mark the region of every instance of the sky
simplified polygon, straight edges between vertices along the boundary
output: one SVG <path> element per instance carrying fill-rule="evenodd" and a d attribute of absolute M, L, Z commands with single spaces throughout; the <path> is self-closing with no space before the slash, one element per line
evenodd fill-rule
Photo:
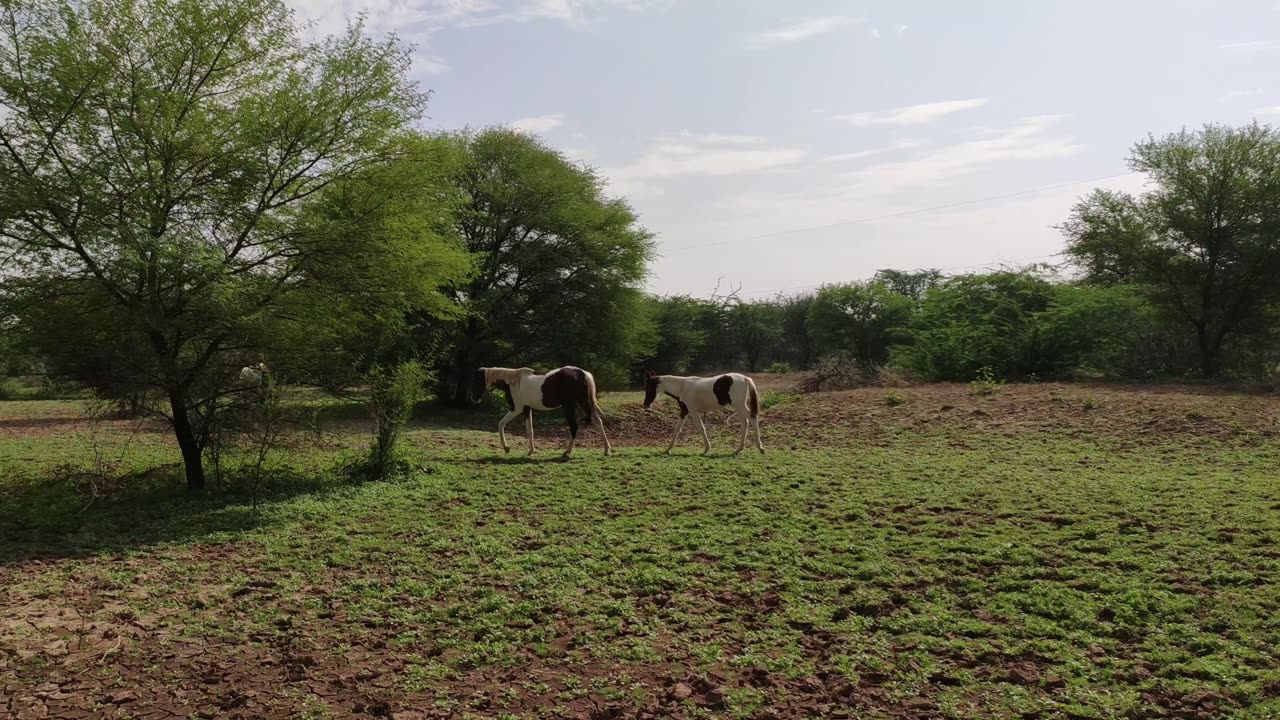
<path fill-rule="evenodd" d="M 906 1 L 750 0 L 289 0 L 302 20 L 314 20 L 316 32 L 340 31 L 347 18 L 363 11 L 374 33 L 392 31 L 415 46 L 414 77 L 432 93 L 425 127 L 436 129 L 506 125 L 537 134 L 572 160 L 590 165 L 608 179 L 608 193 L 626 197 L 659 244 L 647 286 L 652 292 L 706 296 L 718 286 L 752 299 L 870 277 L 878 268 L 937 268 L 959 273 L 1035 261 L 1056 261 L 1064 240 L 1057 229 L 1076 199 L 1096 186 L 1141 193 L 1145 181 L 1125 164 L 1134 142 L 1208 123 L 1280 122 L 1280 3 L 1275 0 Z"/>

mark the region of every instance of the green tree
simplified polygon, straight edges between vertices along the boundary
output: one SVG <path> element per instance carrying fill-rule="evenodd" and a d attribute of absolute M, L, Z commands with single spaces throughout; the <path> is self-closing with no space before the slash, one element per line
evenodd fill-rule
<path fill-rule="evenodd" d="M 922 300 L 926 292 L 942 283 L 945 279 L 943 274 L 940 270 L 934 269 L 907 271 L 890 269 L 877 270 L 873 280 L 883 284 L 892 291 L 910 298 L 916 301 Z"/>
<path fill-rule="evenodd" d="M 635 370 L 647 370 L 661 374 L 683 374 L 693 372 L 704 352 L 708 339 L 699 317 L 707 311 L 708 302 L 686 296 L 671 296 L 667 297 L 652 297 L 647 300 L 650 307 L 649 311 L 657 336 L 651 352 L 641 355 L 635 364 Z"/>
<path fill-rule="evenodd" d="M 1047 376 L 1072 377 L 1082 376 L 1127 377 L 1158 373 L 1167 369 L 1168 360 L 1167 339 L 1154 309 L 1141 288 L 1125 285 L 1104 286 L 1080 283 L 1066 283 L 1053 286 L 1051 304 L 1035 318 L 1039 337 L 1040 372 Z"/>
<path fill-rule="evenodd" d="M 1185 131 L 1136 143 L 1129 161 L 1130 168 L 1147 174 L 1153 189 L 1137 197 L 1118 192 L 1096 191 L 1079 202 L 1062 229 L 1068 239 L 1068 253 L 1095 282 L 1136 282 L 1149 288 L 1156 304 L 1194 334 L 1199 353 L 1199 370 L 1206 378 L 1219 373 L 1222 350 L 1233 334 L 1263 329 L 1260 320 L 1280 295 L 1280 132 L 1257 123 L 1238 128 L 1208 125 L 1195 132 Z"/>
<path fill-rule="evenodd" d="M 816 294 L 809 309 L 808 330 L 817 351 L 821 354 L 848 352 L 863 368 L 883 364 L 888 360 L 890 348 L 902 340 L 913 311 L 915 303 L 910 298 L 892 291 L 881 282 L 863 282 L 823 286 Z"/>
<path fill-rule="evenodd" d="M 753 302 L 737 302 L 728 308 L 728 336 L 724 339 L 736 348 L 744 361 L 748 371 L 753 372 L 759 371 L 768 359 L 777 357 L 783 326 L 783 310 L 779 304 L 769 301 L 757 301 Z"/>
<path fill-rule="evenodd" d="M 237 366 L 256 350 L 252 340 L 288 295 L 309 287 L 326 258 L 363 257 L 326 233 L 312 234 L 298 216 L 307 202 L 335 183 L 386 162 L 401 150 L 389 141 L 424 109 L 426 97 L 406 78 L 411 55 L 393 40 L 372 41 L 358 23 L 338 37 L 303 42 L 283 1 L 276 0 L 7 0 L 0 15 L 0 103 L 8 109 L 0 125 L 0 256 L 10 255 L 5 282 L 56 311 L 28 317 L 47 337 L 60 338 L 43 349 L 63 354 L 62 368 L 75 370 L 69 348 L 132 364 L 133 376 L 162 392 L 191 489 L 205 486 L 202 453 L 209 417 L 236 377 Z M 79 318 L 71 327 L 50 327 L 56 315 Z M 367 279 L 393 268 L 365 266 Z"/>
<path fill-rule="evenodd" d="M 809 368 L 816 359 L 816 355 L 808 327 L 809 312 L 813 301 L 813 295 L 797 295 L 779 299 L 783 311 L 781 345 L 781 356 L 797 368 Z"/>
<path fill-rule="evenodd" d="M 1037 315 L 1049 308 L 1054 296 L 1054 285 L 1033 271 L 1005 272 L 953 277 L 927 294 L 912 318 L 909 341 L 895 349 L 895 361 L 929 380 L 969 381 L 983 368 L 988 368 L 998 377 L 1044 373 Z"/>
<path fill-rule="evenodd" d="M 470 281 L 453 286 L 452 295 L 466 311 L 466 318 L 449 326 L 450 357 L 439 369 L 443 397 L 464 401 L 470 376 L 476 366 L 581 364 L 608 381 L 621 381 L 632 358 L 650 349 L 655 337 L 640 286 L 653 253 L 652 235 L 637 224 L 636 216 L 624 200 L 606 198 L 603 180 L 592 170 L 575 165 L 531 135 L 502 128 L 451 135 L 463 158 L 453 178 L 461 194 L 461 207 L 456 216 L 456 232 L 474 259 L 476 270 Z"/>

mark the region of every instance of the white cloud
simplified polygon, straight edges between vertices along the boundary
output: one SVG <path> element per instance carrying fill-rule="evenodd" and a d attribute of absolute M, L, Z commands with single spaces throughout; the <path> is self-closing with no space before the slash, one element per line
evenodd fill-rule
<path fill-rule="evenodd" d="M 1265 107 L 1254 110 L 1254 114 L 1259 116 L 1276 115 L 1280 115 L 1280 106 L 1274 106 L 1270 107 Z"/>
<path fill-rule="evenodd" d="M 1252 90 L 1234 90 L 1224 93 L 1219 99 L 1220 102 L 1227 103 L 1233 102 L 1245 98 L 1263 95 L 1263 90 L 1260 86 Z"/>
<path fill-rule="evenodd" d="M 893 143 L 889 146 L 826 156 L 821 158 L 822 162 L 832 163 L 839 162 L 848 162 L 862 159 L 869 157 L 892 152 L 914 149 L 924 145 L 924 141 L 912 140 L 901 140 Z"/>
<path fill-rule="evenodd" d="M 831 16 L 811 19 L 753 34 L 747 37 L 745 44 L 748 49 L 763 49 L 801 41 L 861 22 L 861 20 L 845 16 Z"/>
<path fill-rule="evenodd" d="M 906 33 L 909 28 L 909 26 L 905 24 L 898 24 L 895 28 L 896 35 L 900 37 Z"/>
<path fill-rule="evenodd" d="M 879 28 L 872 28 L 870 31 L 872 38 L 878 40 L 881 38 L 881 32 Z"/>
<path fill-rule="evenodd" d="M 950 114 L 984 106 L 989 102 L 988 98 L 970 98 L 972 99 L 953 100 L 919 104 L 884 111 L 843 114 L 835 116 L 834 120 L 857 127 L 894 126 L 917 126 L 935 122 Z"/>
<path fill-rule="evenodd" d="M 848 173 L 844 177 L 858 186 L 882 193 L 938 186 L 981 171 L 994 164 L 1012 161 L 1045 160 L 1075 155 L 1084 148 L 1067 135 L 1054 131 L 1064 116 L 1046 115 L 1025 118 L 1014 126 L 982 133 L 983 138 L 945 146 L 906 160 L 876 164 Z"/>
<path fill-rule="evenodd" d="M 313 21 L 319 34 L 332 34 L 343 30 L 347 21 L 362 12 L 367 15 L 369 28 L 378 33 L 393 31 L 407 38 L 423 38 L 444 27 L 470 27 L 502 23 L 547 20 L 582 26 L 597 22 L 610 12 L 621 11 L 638 13 L 665 10 L 678 0 L 287 0 L 302 21 Z"/>
<path fill-rule="evenodd" d="M 625 188 L 637 188 L 643 192 L 652 192 L 654 181 L 690 176 L 713 177 L 768 172 L 798 163 L 805 159 L 807 152 L 801 148 L 772 146 L 765 138 L 754 136 L 715 134 L 700 134 L 684 131 L 659 136 L 653 139 L 642 155 L 631 163 L 606 169 L 603 173 L 615 191 Z"/>
<path fill-rule="evenodd" d="M 565 118 L 564 113 L 552 113 L 545 115 L 521 118 L 511 122 L 510 126 L 515 129 L 524 132 L 535 134 L 547 133 L 563 125 Z"/>
<path fill-rule="evenodd" d="M 1247 41 L 1243 42 L 1227 43 L 1219 46 L 1220 50 L 1236 53 L 1249 53 L 1272 52 L 1280 49 L 1276 44 L 1270 41 Z"/>

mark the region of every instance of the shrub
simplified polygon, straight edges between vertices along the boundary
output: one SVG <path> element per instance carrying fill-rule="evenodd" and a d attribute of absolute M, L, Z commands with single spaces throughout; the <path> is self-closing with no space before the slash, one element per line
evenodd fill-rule
<path fill-rule="evenodd" d="M 792 366 L 788 363 L 784 361 L 775 361 L 768 367 L 767 372 L 771 374 L 786 374 L 792 372 Z"/>
<path fill-rule="evenodd" d="M 896 407 L 906 403 L 906 398 L 904 394 L 896 390 L 892 390 L 885 395 L 885 402 L 890 407 Z"/>
<path fill-rule="evenodd" d="M 366 405 L 374 421 L 374 440 L 366 461 L 354 468 L 357 474 L 369 479 L 385 479 L 403 470 L 406 465 L 397 452 L 397 443 L 400 432 L 409 419 L 415 406 L 424 396 L 424 389 L 429 378 L 423 366 L 418 361 L 409 361 L 392 368 L 377 365 L 369 372 L 367 378 L 370 391 Z"/>
<path fill-rule="evenodd" d="M 1004 384 L 1004 380 L 999 380 L 995 378 L 990 367 L 984 366 L 978 370 L 976 379 L 969 384 L 971 394 L 978 396 L 992 396 Z"/>

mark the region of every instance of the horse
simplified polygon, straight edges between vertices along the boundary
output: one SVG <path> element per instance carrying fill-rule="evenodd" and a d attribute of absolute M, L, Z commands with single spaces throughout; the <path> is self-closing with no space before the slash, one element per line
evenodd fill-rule
<path fill-rule="evenodd" d="M 239 376 L 240 381 L 248 385 L 255 386 L 261 385 L 264 376 L 267 371 L 266 363 L 260 362 L 255 366 L 246 366 L 241 369 Z"/>
<path fill-rule="evenodd" d="M 471 394 L 474 401 L 478 402 L 486 390 L 495 386 L 503 390 L 510 410 L 499 422 L 498 429 L 503 452 L 510 452 L 505 435 L 505 426 L 521 414 L 525 415 L 529 457 L 534 454 L 533 410 L 548 410 L 562 408 L 570 431 L 570 441 L 562 457 L 568 459 L 574 448 L 578 431 L 577 409 L 582 408 L 586 413 L 587 423 L 593 423 L 603 438 L 606 456 L 611 454 L 611 446 L 605 431 L 599 406 L 594 378 L 591 373 L 575 366 L 565 366 L 541 375 L 529 368 L 480 368 L 475 372 Z"/>
<path fill-rule="evenodd" d="M 669 375 L 655 375 L 646 371 L 644 409 L 651 409 L 660 392 L 676 399 L 680 408 L 680 417 L 666 452 L 670 453 L 683 428 L 687 418 L 692 416 L 704 439 L 704 456 L 710 452 L 711 444 L 702 415 L 719 407 L 731 406 L 742 427 L 739 448 L 732 454 L 737 455 L 745 448 L 750 427 L 754 425 L 757 449 L 764 453 L 759 424 L 759 396 L 753 379 L 738 373 L 729 373 L 713 377 L 688 377 Z"/>

